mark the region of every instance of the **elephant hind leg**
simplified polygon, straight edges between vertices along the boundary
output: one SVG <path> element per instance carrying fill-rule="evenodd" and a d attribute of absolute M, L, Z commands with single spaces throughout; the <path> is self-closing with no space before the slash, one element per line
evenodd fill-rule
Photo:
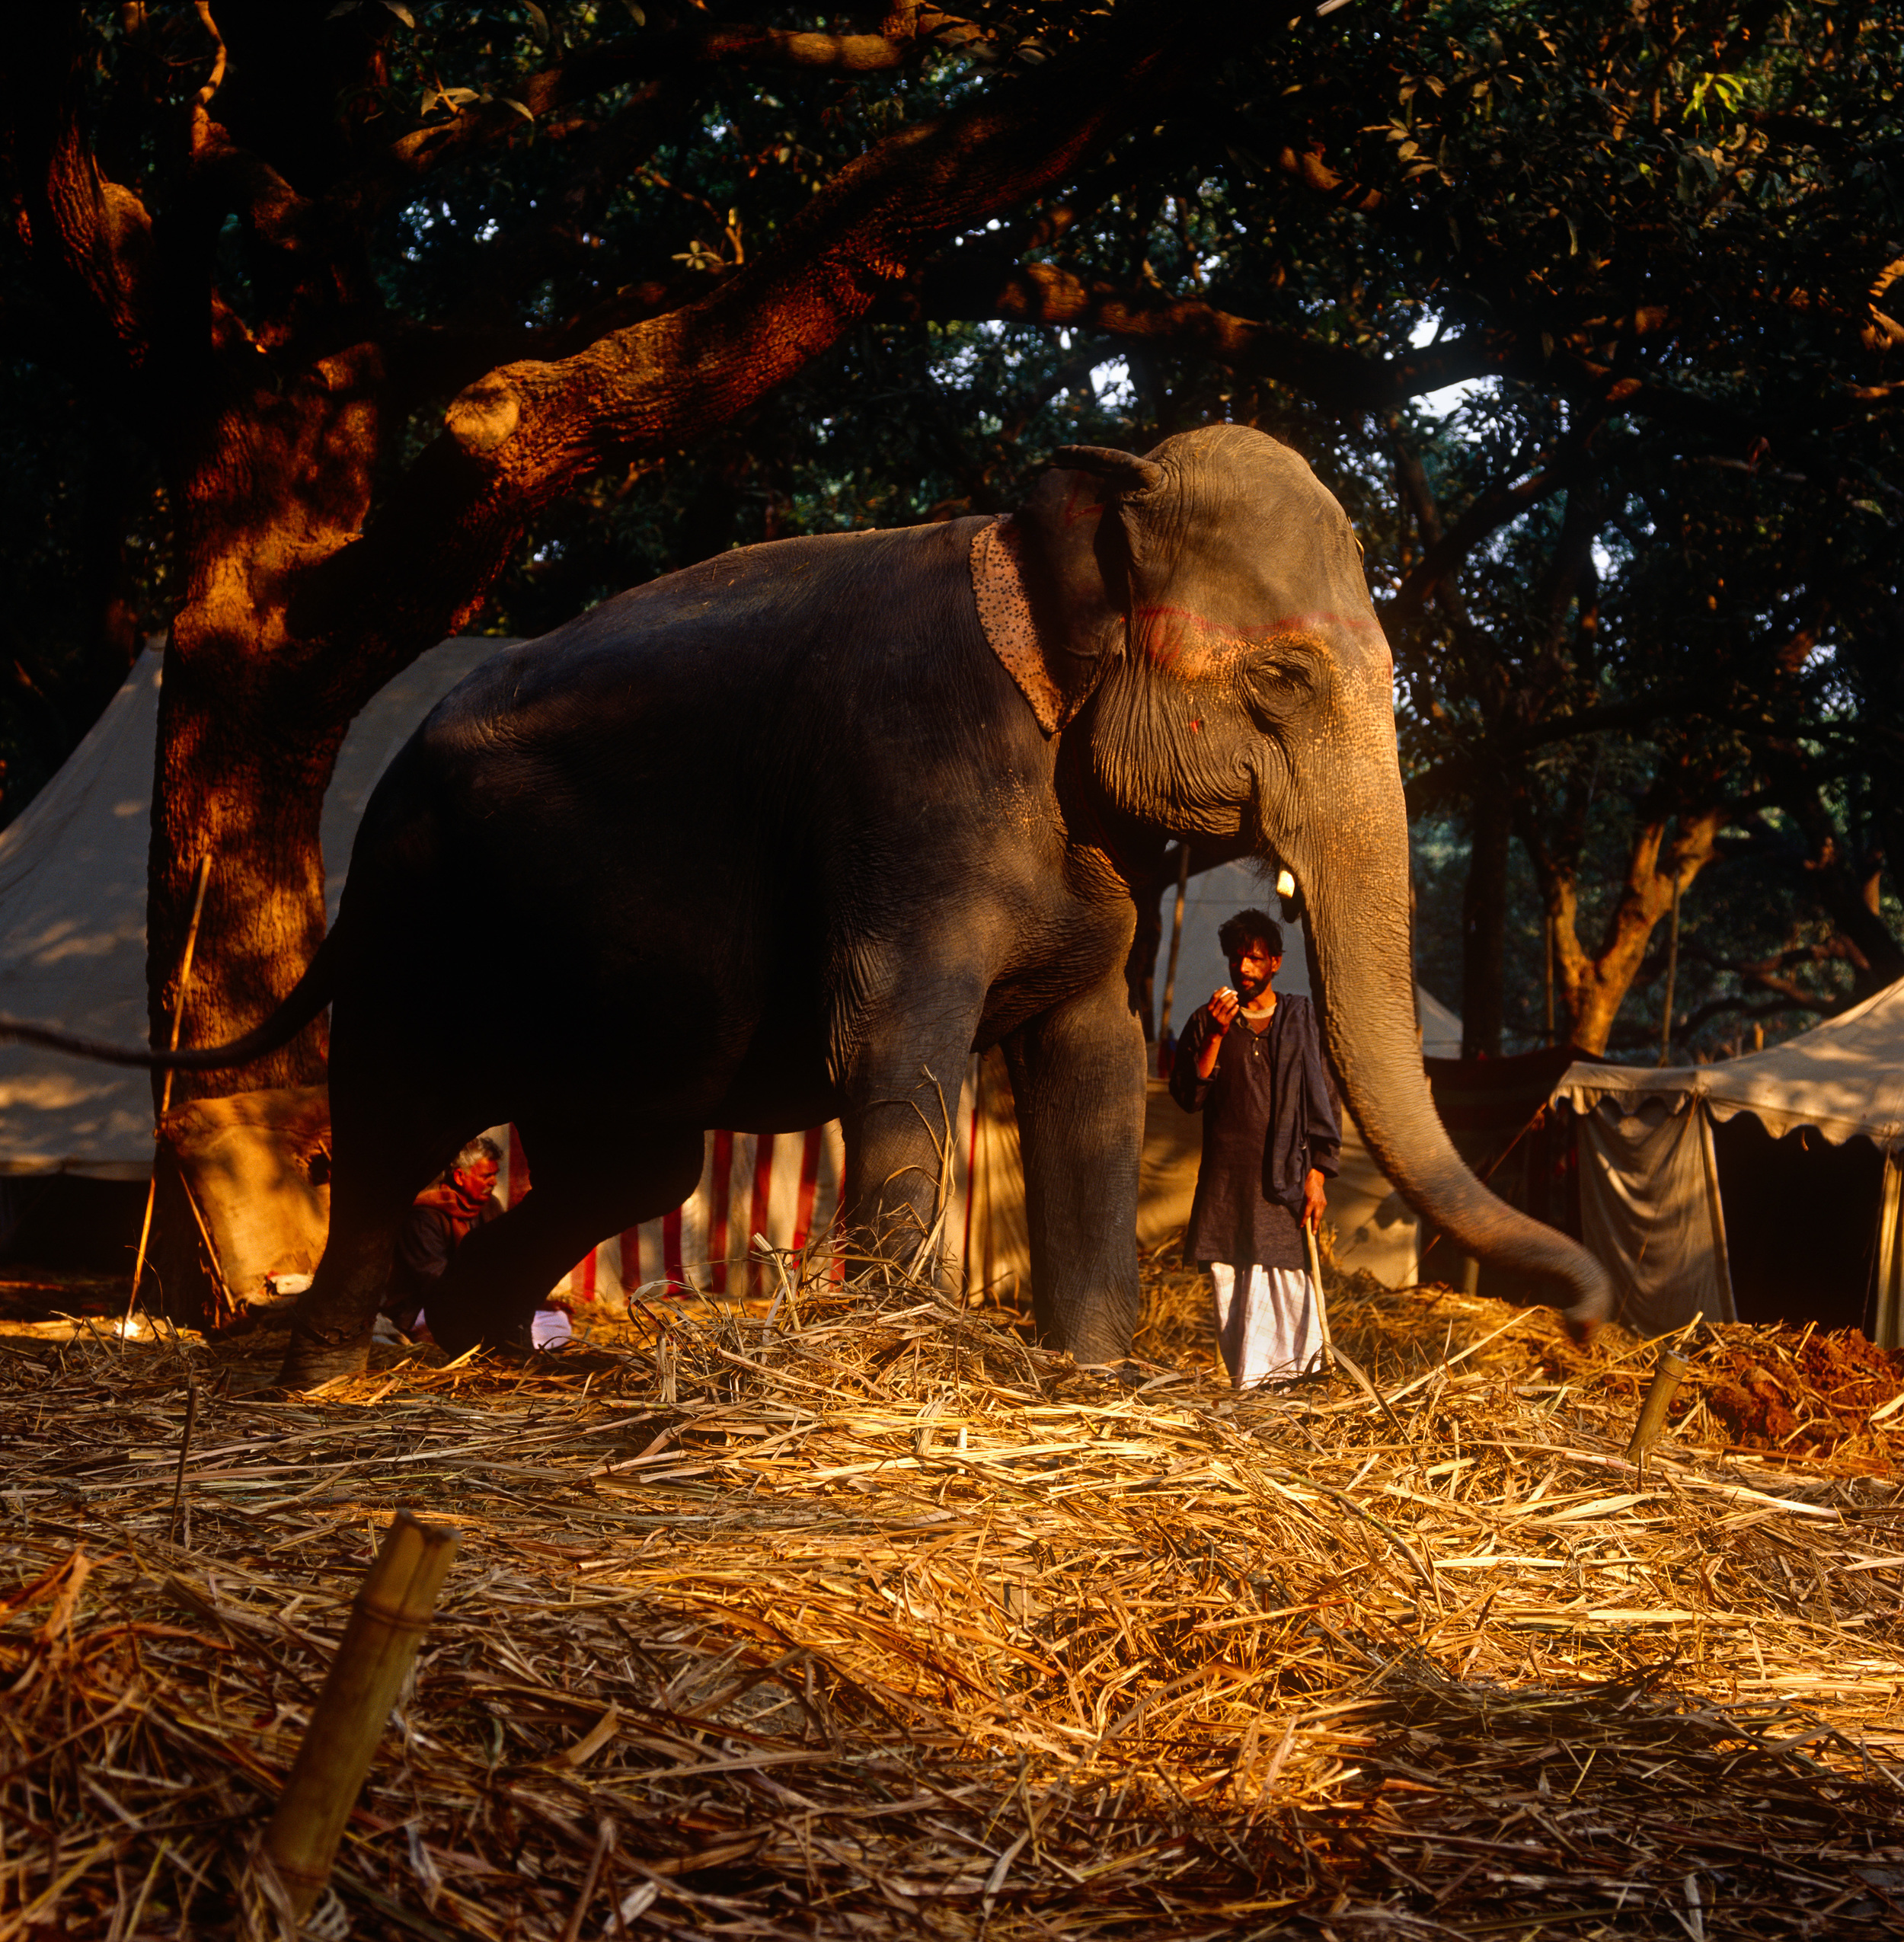
<path fill-rule="evenodd" d="M 482 1345 L 524 1344 L 536 1304 L 576 1263 L 604 1238 L 678 1207 L 693 1193 L 703 1164 L 703 1138 L 698 1126 L 648 1134 L 636 1142 L 620 1135 L 586 1147 L 570 1138 L 554 1142 L 532 1126 L 523 1135 L 532 1169 L 532 1189 L 518 1206 L 471 1232 L 458 1247 L 426 1310 L 430 1334 L 452 1355 Z"/>
<path fill-rule="evenodd" d="M 353 1104 L 350 1088 L 333 1078 L 333 1168 L 329 1235 L 313 1283 L 300 1300 L 278 1381 L 286 1389 L 308 1389 L 366 1369 L 374 1319 L 388 1289 L 396 1241 L 415 1196 L 474 1130 L 446 1107 L 430 1104 L 420 1091 L 379 1088 L 375 1097 Z"/>

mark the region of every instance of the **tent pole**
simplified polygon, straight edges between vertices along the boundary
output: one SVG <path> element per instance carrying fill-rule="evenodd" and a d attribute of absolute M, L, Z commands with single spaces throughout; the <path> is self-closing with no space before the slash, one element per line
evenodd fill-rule
<path fill-rule="evenodd" d="M 1679 925 L 1680 882 L 1676 867 L 1672 880 L 1668 956 L 1661 1030 L 1661 1042 L 1658 1065 L 1663 1068 L 1669 1063 L 1672 1026 Z"/>
<path fill-rule="evenodd" d="M 1190 845 L 1187 839 L 1180 844 L 1180 856 L 1166 979 L 1158 1030 L 1158 1041 L 1160 1046 L 1169 1030 L 1186 904 L 1187 882 L 1190 871 Z"/>
<path fill-rule="evenodd" d="M 198 867 L 193 907 L 182 954 L 178 985 L 175 993 L 168 1050 L 174 1052 L 178 1048 L 184 1011 L 193 954 L 212 867 L 212 858 L 208 852 Z M 153 1165 L 121 1338 L 128 1337 L 144 1269 L 155 1208 L 158 1157 L 155 1146 Z M 155 1142 L 159 1138 L 164 1118 L 169 1110 L 174 1073 L 168 1068 L 164 1075 L 155 1129 Z"/>

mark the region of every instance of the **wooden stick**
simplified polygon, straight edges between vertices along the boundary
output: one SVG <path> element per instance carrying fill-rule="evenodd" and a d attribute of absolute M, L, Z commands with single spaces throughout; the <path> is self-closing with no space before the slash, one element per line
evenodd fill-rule
<path fill-rule="evenodd" d="M 179 1456 L 167 1535 L 168 1544 L 177 1539 L 187 1466 L 197 1409 L 198 1394 L 195 1375 L 188 1360 L 187 1365 L 187 1397 Z"/>
<path fill-rule="evenodd" d="M 215 1326 L 238 1314 L 240 1305 L 223 1273 L 222 1266 L 206 1222 L 182 1167 L 179 1169 L 180 1186 L 201 1238 L 208 1270 L 214 1285 Z M 222 1308 L 216 1305 L 222 1300 Z"/>
<path fill-rule="evenodd" d="M 393 1704 L 414 1659 L 459 1543 L 459 1533 L 446 1526 L 428 1525 L 400 1510 L 353 1603 L 352 1614 L 264 1839 L 264 1851 L 297 1921 L 308 1915 L 330 1877 L 346 1822 L 367 1775 Z"/>
<path fill-rule="evenodd" d="M 212 857 L 208 852 L 198 865 L 193 904 L 181 959 L 179 981 L 174 998 L 168 1050 L 176 1052 L 180 1036 L 183 1014 L 194 951 L 212 867 Z M 155 1208 L 156 1184 L 156 1151 L 154 1171 L 150 1181 L 121 1339 L 129 1333 L 144 1269 Z M 168 1068 L 164 1075 L 154 1133 L 157 1141 L 169 1107 L 174 1074 Z"/>
<path fill-rule="evenodd" d="M 1323 1368 L 1325 1372 L 1337 1366 L 1349 1374 L 1370 1401 L 1379 1406 L 1405 1442 L 1407 1436 L 1394 1413 L 1359 1363 L 1334 1342 L 1329 1324 L 1315 1228 L 1305 1221 L 1304 1230 L 1322 1341 Z"/>
<path fill-rule="evenodd" d="M 1321 1355 L 1325 1373 L 1336 1365 L 1336 1353 L 1331 1337 L 1323 1286 L 1318 1240 L 1314 1224 L 1305 1219 L 1303 1225 L 1321 1340 Z"/>

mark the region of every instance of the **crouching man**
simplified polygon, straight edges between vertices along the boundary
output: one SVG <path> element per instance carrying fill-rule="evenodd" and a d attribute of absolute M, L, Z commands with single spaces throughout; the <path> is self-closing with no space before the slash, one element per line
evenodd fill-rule
<path fill-rule="evenodd" d="M 500 1171 L 501 1151 L 490 1139 L 481 1136 L 462 1148 L 444 1175 L 418 1195 L 399 1233 L 384 1313 L 404 1335 L 414 1337 L 426 1326 L 427 1310 L 455 1253 L 472 1231 L 502 1215 L 505 1210 L 496 1193 Z"/>
<path fill-rule="evenodd" d="M 1273 989 L 1284 953 L 1281 928 L 1260 911 L 1246 910 L 1229 918 L 1218 931 L 1232 980 L 1191 1016 L 1180 1039 L 1170 1084 L 1184 1110 L 1204 1113 L 1200 1171 L 1184 1256 L 1206 1267 L 1212 1280 L 1219 1343 L 1232 1384 L 1238 1388 L 1300 1375 L 1317 1362 L 1322 1346 L 1317 1297 L 1307 1270 L 1304 1228 L 1319 1225 L 1325 1209 L 1324 1180 L 1338 1172 L 1341 1128 L 1310 999 Z"/>

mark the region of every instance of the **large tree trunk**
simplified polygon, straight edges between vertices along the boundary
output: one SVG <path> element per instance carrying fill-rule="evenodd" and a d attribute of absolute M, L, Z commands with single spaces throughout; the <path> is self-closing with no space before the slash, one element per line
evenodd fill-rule
<path fill-rule="evenodd" d="M 181 1045 L 219 1044 L 241 1035 L 270 1014 L 303 974 L 325 933 L 325 862 L 319 834 L 324 797 L 349 718 L 312 677 L 329 643 L 299 639 L 289 617 L 304 573 L 347 544 L 368 511 L 377 415 L 367 395 L 302 387 L 234 401 L 219 419 L 217 438 L 174 481 L 186 572 L 183 602 L 173 622 L 161 693 L 149 862 L 147 971 L 152 1040 L 162 1044 L 170 1035 L 196 872 L 203 858 L 212 867 L 181 1016 Z M 156 1197 L 150 1260 L 167 1312 L 194 1321 L 216 1313 L 221 1292 L 183 1181 L 168 1174 Z M 240 1069 L 174 1075 L 171 1102 L 260 1088 L 319 1084 L 325 1078 L 328 1022 L 323 1016 L 277 1052 Z M 155 1105 L 166 1088 L 154 1075 Z"/>
<path fill-rule="evenodd" d="M 351 383 L 347 369 L 278 394 L 267 391 L 233 400 L 174 480 L 187 583 L 172 631 L 161 692 L 149 878 L 148 984 L 152 1036 L 161 1043 L 170 1029 L 196 870 L 208 856 L 212 868 L 180 1043 L 205 1046 L 235 1037 L 267 1015 L 302 974 L 324 937 L 325 867 L 319 835 L 323 798 L 350 716 L 314 676 L 330 641 L 299 637 L 289 617 L 306 574 L 354 538 L 368 511 L 379 430 L 375 379 Z M 327 1030 L 321 1019 L 281 1050 L 238 1072 L 177 1075 L 174 1100 L 322 1079 Z"/>
<path fill-rule="evenodd" d="M 1591 1053 L 1604 1053 L 1620 1010 L 1640 969 L 1653 930 L 1671 909 L 1676 877 L 1681 897 L 1712 856 L 1726 812 L 1708 810 L 1679 817 L 1677 835 L 1666 845 L 1663 819 L 1643 823 L 1630 845 L 1626 884 L 1605 928 L 1597 953 L 1589 953 L 1579 941 L 1577 889 L 1571 870 L 1542 867 L 1549 912 L 1554 918 L 1559 968 L 1573 1043 Z"/>

